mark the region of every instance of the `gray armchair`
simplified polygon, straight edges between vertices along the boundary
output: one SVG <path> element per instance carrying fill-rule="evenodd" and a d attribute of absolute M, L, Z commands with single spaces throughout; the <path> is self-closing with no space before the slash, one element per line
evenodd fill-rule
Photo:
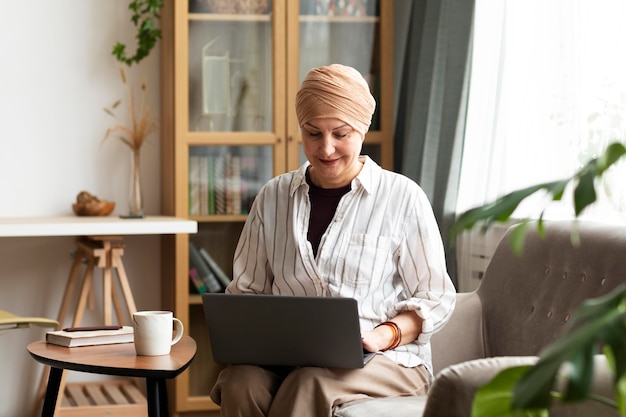
<path fill-rule="evenodd" d="M 626 280 L 626 227 L 590 222 L 546 221 L 546 235 L 543 239 L 533 230 L 527 235 L 522 257 L 513 254 L 509 246 L 509 231 L 499 244 L 478 289 L 474 292 L 457 294 L 457 308 L 448 325 L 432 338 L 433 361 L 436 377 L 427 396 L 363 400 L 345 404 L 335 410 L 335 417 L 470 417 L 474 393 L 500 371 L 511 366 L 534 363 L 539 352 L 557 338 L 565 324 L 583 300 L 604 295 Z M 591 400 L 573 405 L 557 405 L 551 412 L 551 417 L 620 416 L 616 411 Z M 614 398 L 610 373 L 602 356 L 597 356 L 594 392 Z M 580 245 L 572 244 L 572 232 L 578 234 Z"/>

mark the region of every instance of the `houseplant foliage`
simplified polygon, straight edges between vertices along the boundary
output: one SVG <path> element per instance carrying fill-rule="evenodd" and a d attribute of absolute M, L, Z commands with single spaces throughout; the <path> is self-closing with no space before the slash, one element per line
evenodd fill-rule
<path fill-rule="evenodd" d="M 472 417 L 546 417 L 551 403 L 554 399 L 567 403 L 589 399 L 598 401 L 618 410 L 621 415 L 626 417 L 626 285 L 622 285 L 603 297 L 585 301 L 575 313 L 560 338 L 540 353 L 538 362 L 532 366 L 515 367 L 503 370 L 486 385 L 478 390 L 474 399 Z M 571 177 L 558 181 L 543 183 L 512 192 L 489 204 L 467 211 L 460 216 L 451 231 L 453 237 L 465 230 L 480 225 L 486 229 L 494 222 L 507 222 L 521 202 L 535 193 L 544 190 L 555 201 L 561 200 L 567 186 L 571 184 L 574 188 L 572 203 L 576 217 L 597 200 L 596 183 L 611 166 L 626 156 L 626 147 L 619 141 L 610 144 L 600 156 L 591 160 Z M 604 354 L 613 374 L 616 401 L 594 395 L 590 392 L 593 381 L 594 355 L 599 353 Z M 524 240 L 530 221 L 525 218 L 512 232 L 510 242 L 514 251 L 521 254 Z M 536 224 L 540 235 L 544 234 L 542 218 L 543 212 Z"/>
<path fill-rule="evenodd" d="M 132 13 L 131 20 L 137 31 L 136 39 L 138 43 L 135 54 L 131 56 L 127 56 L 126 45 L 118 42 L 114 45 L 112 53 L 118 61 L 125 64 L 130 67 L 134 63 L 138 63 L 149 55 L 151 51 L 161 37 L 161 32 L 157 25 L 160 18 L 160 11 L 163 5 L 163 0 L 132 0 L 129 5 L 129 9 Z"/>
<path fill-rule="evenodd" d="M 600 179 L 608 169 L 626 155 L 626 147 L 620 142 L 616 141 L 610 144 L 599 157 L 592 159 L 570 177 L 561 180 L 534 185 L 526 188 L 514 191 L 501 197 L 494 202 L 466 211 L 459 216 L 451 230 L 452 240 L 464 230 L 469 230 L 478 224 L 487 229 L 492 223 L 508 221 L 520 203 L 530 196 L 543 190 L 551 197 L 552 201 L 560 201 L 567 186 L 571 184 L 574 188 L 573 198 L 572 202 L 576 216 L 580 215 L 584 209 L 595 202 L 597 198 L 596 187 L 596 179 Z M 523 218 L 511 238 L 511 244 L 516 253 L 520 253 L 529 221 Z M 536 223 L 540 234 L 543 234 L 543 212 Z"/>

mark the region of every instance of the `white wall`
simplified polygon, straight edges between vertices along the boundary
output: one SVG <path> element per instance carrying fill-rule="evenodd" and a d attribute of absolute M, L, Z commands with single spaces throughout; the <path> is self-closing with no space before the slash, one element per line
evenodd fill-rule
<path fill-rule="evenodd" d="M 71 215 L 71 205 L 79 191 L 86 190 L 117 203 L 115 216 L 127 212 L 130 151 L 117 140 L 101 141 L 112 120 L 102 109 L 125 96 L 117 63 L 110 53 L 115 41 L 123 41 L 134 51 L 134 30 L 131 26 L 127 0 L 0 0 L 0 217 Z M 56 318 L 64 284 L 69 270 L 73 238 L 0 238 L 0 308 L 24 315 L 38 315 Z M 0 417 L 32 415 L 34 395 L 42 368 L 25 351 L 27 344 L 44 336 L 45 329 L 35 328 L 0 334 Z M 151 309 L 160 307 L 160 241 L 156 236 L 127 237 L 124 261 L 138 309 Z M 156 132 L 143 147 L 141 157 L 146 214 L 158 214 L 160 205 L 160 137 Z M 159 121 L 159 48 L 138 67 L 133 66 L 129 75 L 135 86 L 143 79 L 148 83 L 148 100 Z M 100 315 L 97 311 L 87 315 L 83 323 L 98 322 Z"/>

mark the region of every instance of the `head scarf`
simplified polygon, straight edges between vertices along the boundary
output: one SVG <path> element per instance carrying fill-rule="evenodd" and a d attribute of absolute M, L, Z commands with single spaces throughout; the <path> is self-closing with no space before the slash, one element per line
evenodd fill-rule
<path fill-rule="evenodd" d="M 363 135 L 368 131 L 376 105 L 376 101 L 370 92 L 369 86 L 361 74 L 354 68 L 339 64 L 333 64 L 312 69 L 303 80 L 301 87 L 296 96 L 296 112 L 300 127 L 312 119 L 321 118 L 336 118 L 348 124 Z"/>

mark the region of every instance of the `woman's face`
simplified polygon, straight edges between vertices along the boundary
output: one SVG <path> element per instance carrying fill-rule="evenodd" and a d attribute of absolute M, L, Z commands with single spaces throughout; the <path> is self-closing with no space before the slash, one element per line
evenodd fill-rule
<path fill-rule="evenodd" d="M 335 118 L 317 118 L 305 123 L 301 128 L 302 139 L 304 152 L 311 165 L 309 173 L 314 184 L 323 188 L 339 188 L 349 184 L 358 174 L 362 168 L 362 164 L 358 159 L 362 148 L 363 136 L 343 121 Z"/>

